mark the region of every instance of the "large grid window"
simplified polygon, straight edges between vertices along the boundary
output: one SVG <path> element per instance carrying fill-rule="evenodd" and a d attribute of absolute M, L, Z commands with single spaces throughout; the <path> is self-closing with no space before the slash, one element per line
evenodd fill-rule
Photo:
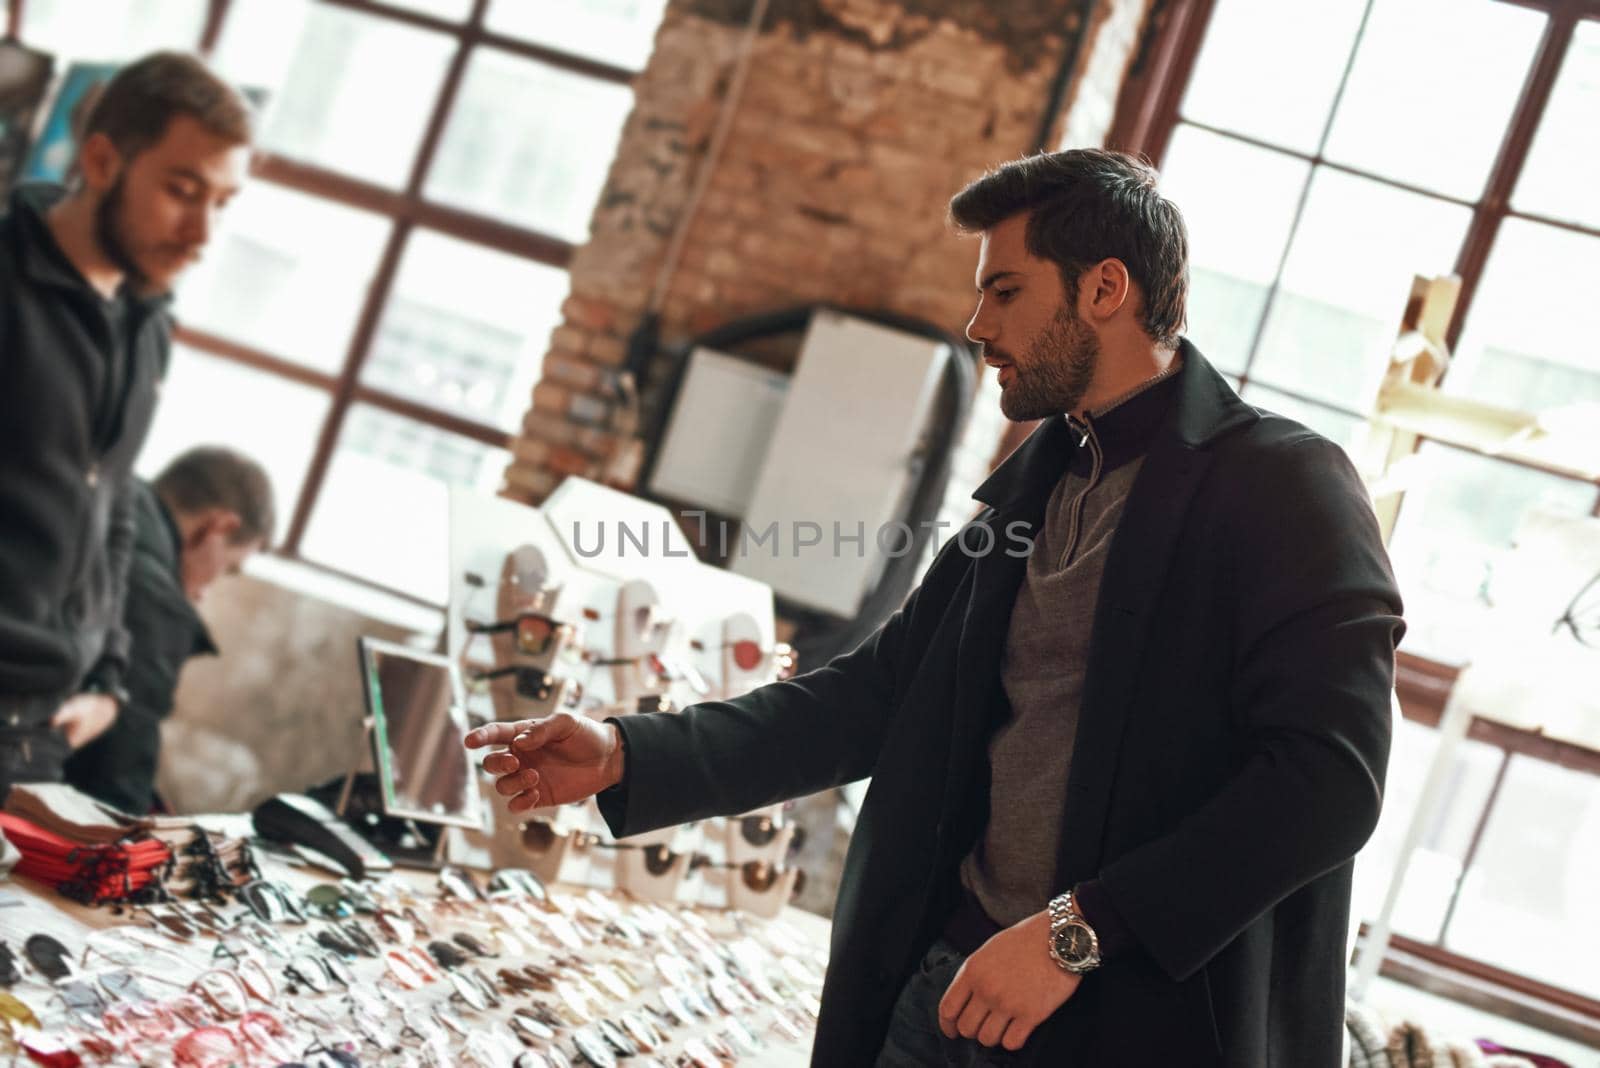
<path fill-rule="evenodd" d="M 198 50 L 226 79 L 265 97 L 253 181 L 226 214 L 203 260 L 177 287 L 178 346 L 140 469 L 147 476 L 193 443 L 228 442 L 262 460 L 272 478 L 286 527 L 278 553 L 435 605 L 445 601 L 446 487 L 496 491 L 568 286 L 566 268 L 574 246 L 583 242 L 632 100 L 631 81 L 648 56 L 666 0 L 574 0 L 552 18 L 549 5 L 507 0 L 98 0 L 93 20 L 72 0 L 8 0 L 9 27 L 23 42 L 57 55 L 59 72 L 73 62 L 123 62 L 160 47 Z"/>
<path fill-rule="evenodd" d="M 1459 274 L 1464 288 L 1446 338 L 1454 354 L 1444 390 L 1504 406 L 1532 409 L 1600 399 L 1600 350 L 1592 323 L 1600 249 L 1600 3 L 1595 0 L 1327 0 L 1287 5 L 1278 0 L 1181 0 L 1166 7 L 1165 30 L 1137 61 L 1110 144 L 1151 157 L 1191 226 L 1192 284 L 1189 335 L 1251 402 L 1300 420 L 1349 447 L 1362 433 L 1413 275 Z M 1585 965 L 1600 948 L 1600 928 L 1585 904 L 1600 817 L 1600 755 L 1486 728 L 1470 746 L 1453 787 L 1450 807 L 1409 876 L 1396 928 L 1448 962 L 1600 1016 L 1600 974 Z M 1425 473 L 1403 500 L 1390 550 L 1407 604 L 1406 654 L 1440 676 L 1472 657 L 1485 634 L 1492 578 L 1523 518 L 1535 509 L 1577 516 L 1600 514 L 1595 484 L 1425 441 L 1418 449 Z M 1397 733 L 1386 818 L 1358 870 L 1357 908 L 1373 915 L 1435 739 L 1427 726 L 1407 723 Z"/>

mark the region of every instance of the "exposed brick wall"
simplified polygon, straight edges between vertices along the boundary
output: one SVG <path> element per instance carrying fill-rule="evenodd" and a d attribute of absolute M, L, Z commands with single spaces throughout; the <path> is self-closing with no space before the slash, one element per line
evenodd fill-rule
<path fill-rule="evenodd" d="M 917 316 L 959 334 L 971 311 L 973 253 L 945 227 L 944 208 L 951 194 L 986 169 L 1032 148 L 1061 61 L 1082 29 L 1078 0 L 976 3 L 953 0 L 774 0 L 757 43 L 733 124 L 694 219 L 662 310 L 664 339 L 679 339 L 743 316 L 821 300 Z M 575 254 L 564 323 L 555 331 L 506 478 L 506 494 L 537 504 L 569 473 L 597 476 L 622 442 L 607 427 L 610 373 L 621 364 L 707 151 L 745 32 L 749 0 L 671 0 L 651 60 L 636 82 L 636 103 L 593 219 L 591 240 Z M 1093 102 L 1095 127 L 1106 121 L 1126 57 L 1100 57 L 1090 41 L 1071 97 Z M 1098 41 L 1103 25 L 1137 21 L 1145 0 L 1102 0 L 1089 32 Z M 640 425 L 650 426 L 668 367 L 652 367 Z M 983 426 L 980 452 L 992 451 L 993 420 L 974 420 Z M 1104 130 L 1076 129 L 1073 137 L 1097 143 Z"/>

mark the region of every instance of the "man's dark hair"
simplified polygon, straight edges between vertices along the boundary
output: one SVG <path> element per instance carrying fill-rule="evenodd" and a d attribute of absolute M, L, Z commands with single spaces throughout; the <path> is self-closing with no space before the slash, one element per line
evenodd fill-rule
<path fill-rule="evenodd" d="M 97 132 L 105 134 L 127 160 L 160 142 L 175 116 L 189 116 L 214 136 L 244 145 L 253 141 L 254 116 L 248 103 L 238 91 L 217 76 L 198 57 L 180 52 L 154 52 L 122 68 L 101 90 L 81 130 L 80 141 Z"/>
<path fill-rule="evenodd" d="M 983 232 L 1018 214 L 1029 213 L 1024 244 L 1031 255 L 1057 263 L 1070 298 L 1076 300 L 1078 278 L 1084 270 L 1109 257 L 1122 261 L 1143 295 L 1141 326 L 1159 345 L 1172 347 L 1185 324 L 1188 283 L 1187 229 L 1176 206 L 1157 192 L 1157 172 L 1149 165 L 1126 154 L 1102 149 L 1076 149 L 1030 156 L 1008 163 L 972 182 L 950 201 L 949 212 L 954 226 L 967 233 Z"/>
<path fill-rule="evenodd" d="M 236 546 L 259 538 L 266 544 L 271 544 L 275 523 L 274 496 L 269 478 L 257 462 L 231 449 L 220 446 L 201 446 L 189 450 L 171 461 L 152 483 L 156 492 L 172 511 L 181 514 L 192 514 L 220 507 L 239 515 L 242 524 L 232 540 Z"/>

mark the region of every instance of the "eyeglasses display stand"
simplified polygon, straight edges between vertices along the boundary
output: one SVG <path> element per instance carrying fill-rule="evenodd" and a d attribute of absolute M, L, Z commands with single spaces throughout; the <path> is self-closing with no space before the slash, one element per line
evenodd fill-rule
<path fill-rule="evenodd" d="M 664 692 L 668 680 L 651 666 L 659 663 L 676 629 L 676 621 L 661 602 L 659 594 L 649 580 L 635 579 L 625 583 L 618 589 L 612 647 L 613 653 L 607 658 L 617 703 L 632 708 L 640 697 L 657 696 Z"/>

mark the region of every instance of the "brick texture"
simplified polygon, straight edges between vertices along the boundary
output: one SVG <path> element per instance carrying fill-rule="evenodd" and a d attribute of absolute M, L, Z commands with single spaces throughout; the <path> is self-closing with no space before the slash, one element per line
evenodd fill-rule
<path fill-rule="evenodd" d="M 777 0 L 760 34 L 732 125 L 694 217 L 661 311 L 667 341 L 739 318 L 814 300 L 891 311 L 961 333 L 971 310 L 974 246 L 948 231 L 944 211 L 951 195 L 986 170 L 1033 148 L 1062 56 L 1086 34 L 1054 138 L 1087 145 L 1103 139 L 1147 0 L 1101 0 L 1085 26 L 1078 0 L 1044 0 L 1027 6 L 1027 24 L 956 0 Z M 506 478 L 505 493 L 534 503 L 569 473 L 601 478 L 619 447 L 612 376 L 623 361 L 707 153 L 744 37 L 743 15 L 714 0 L 669 0 L 650 61 L 635 83 L 635 104 L 593 216 L 589 243 L 577 250 L 570 268 L 572 284 Z M 986 411 L 972 420 L 963 447 L 979 459 L 957 463 L 962 472 L 988 463 L 1001 425 Z M 652 427 L 671 361 L 653 361 L 637 426 Z M 971 487 L 953 483 L 948 508 L 960 510 Z"/>

